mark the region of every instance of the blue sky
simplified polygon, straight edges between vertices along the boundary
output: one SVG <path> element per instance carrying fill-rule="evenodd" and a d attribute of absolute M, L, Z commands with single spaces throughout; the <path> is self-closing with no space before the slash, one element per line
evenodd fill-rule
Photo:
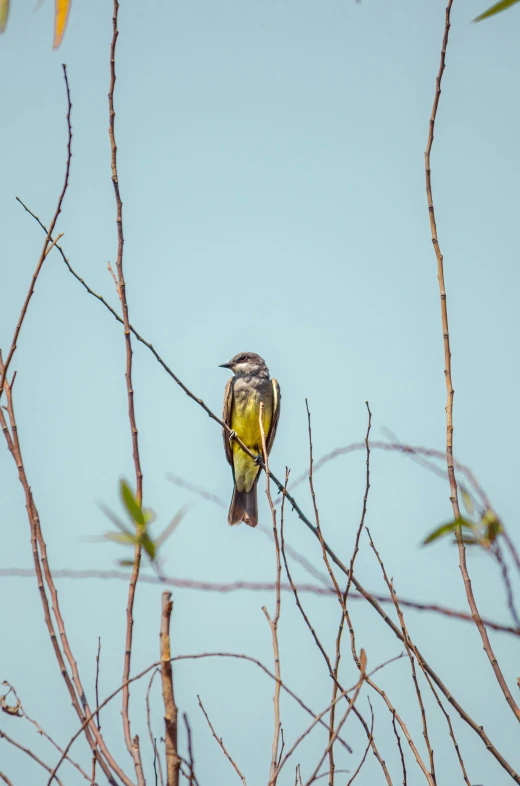
<path fill-rule="evenodd" d="M 116 127 L 126 243 L 124 260 L 131 320 L 190 388 L 218 413 L 228 373 L 217 366 L 242 349 L 259 351 L 282 386 L 282 415 L 270 465 L 279 476 L 287 465 L 298 476 L 308 464 L 305 396 L 312 410 L 315 456 L 364 438 L 369 400 L 375 440 L 386 427 L 411 444 L 443 449 L 445 392 L 440 306 L 425 191 L 424 156 L 444 22 L 444 3 L 421 0 L 322 0 L 121 3 L 117 56 Z M 519 9 L 474 26 L 470 23 L 486 3 L 458 0 L 455 4 L 431 166 L 438 228 L 444 258 L 453 356 L 455 454 L 475 472 L 517 542 L 518 346 L 518 245 Z M 0 211 L 4 221 L 0 345 L 6 351 L 44 239 L 41 230 L 14 199 L 17 195 L 48 224 L 64 179 L 66 102 L 60 63 L 67 63 L 72 96 L 73 152 L 70 186 L 58 227 L 65 252 L 78 273 L 117 308 L 106 261 L 115 261 L 117 242 L 107 134 L 111 3 L 74 3 L 62 48 L 51 52 L 53 7 L 17 0 L 0 48 L 3 159 Z M 45 262 L 12 365 L 17 371 L 15 402 L 24 457 L 54 568 L 110 569 L 122 553 L 115 547 L 90 541 L 108 528 L 98 502 L 118 510 L 118 479 L 133 476 L 124 376 L 124 334 L 113 318 L 73 280 L 56 251 Z M 456 550 L 446 542 L 420 550 L 423 535 L 451 515 L 447 483 L 401 457 L 374 452 L 367 523 L 402 596 L 467 608 Z M 170 380 L 143 346 L 134 345 L 134 382 L 146 504 L 157 513 L 159 529 L 193 496 L 165 479 L 170 471 L 228 500 L 232 484 L 218 426 Z M 252 786 L 267 782 L 272 729 L 272 685 L 248 663 L 184 663 L 175 668 L 177 703 L 191 718 L 199 782 L 227 783 L 236 777 L 212 738 L 197 705 L 197 693 Z M 44 628 L 35 580 L 0 577 L 0 629 L 9 646 L 0 650 L 0 677 L 15 684 L 27 709 L 63 745 L 76 725 Z M 475 628 L 411 611 L 406 617 L 413 638 L 459 700 L 518 768 L 516 724 L 495 682 Z M 227 527 L 225 511 L 198 499 L 165 549 L 165 571 L 173 576 L 214 581 L 273 580 L 275 567 L 272 545 L 259 531 Z M 174 592 L 173 647 L 176 654 L 221 650 L 249 653 L 272 666 L 271 637 L 261 607 L 274 608 L 272 592 L 217 594 L 179 589 Z M 102 640 L 101 695 L 107 695 L 121 680 L 127 586 L 124 582 L 59 580 L 60 600 L 84 681 L 92 694 L 98 635 Z M 328 465 L 315 477 L 322 527 L 333 548 L 349 559 L 364 492 L 364 456 L 357 453 Z M 331 695 L 326 669 L 288 595 L 280 619 L 282 678 L 314 708 L 323 710 Z M 31 567 L 28 524 L 12 458 L 0 448 L 0 485 L 4 530 L 0 567 Z M 156 660 L 161 587 L 142 584 L 137 593 L 133 672 Z M 356 600 L 352 609 L 359 645 L 366 648 L 370 668 L 400 652 L 399 643 L 368 606 Z M 451 716 L 472 783 L 501 786 L 510 779 L 457 716 Z M 404 659 L 377 675 L 424 752 L 418 706 Z M 496 565 L 479 552 L 468 559 L 481 614 L 509 620 Z M 462 782 L 443 716 L 428 698 L 440 783 Z M 340 616 L 335 599 L 306 598 L 306 606 L 331 653 Z M 388 711 L 375 694 L 376 738 L 397 784 L 400 768 Z M 42 782 L 42 771 L 1 743 L 0 763 L 16 784 Z M 319 567 L 320 549 L 296 517 L 287 512 L 287 540 Z M 363 537 L 357 576 L 372 591 L 384 591 L 380 569 Z M 515 641 L 500 634 L 491 636 L 512 691 L 518 678 Z M 107 709 L 103 726 L 118 758 L 132 772 L 120 729 L 120 705 Z M 2 716 L 0 728 L 33 746 L 52 764 L 55 754 L 20 721 Z M 133 730 L 142 740 L 147 769 L 151 772 L 141 684 L 132 693 Z M 338 755 L 339 766 L 355 770 L 365 743 L 356 723 L 349 721 L 346 733 L 355 755 Z M 283 700 L 282 718 L 288 741 L 299 735 L 307 720 L 288 698 Z M 298 757 L 309 778 L 325 741 L 318 733 Z M 380 783 L 383 774 L 370 756 L 359 783 Z M 358 678 L 346 644 L 342 680 L 350 686 Z M 410 785 L 421 782 L 421 774 L 406 749 Z M 152 714 L 157 735 L 162 723 L 158 693 Z M 297 495 L 308 514 L 313 507 L 304 485 Z M 260 495 L 261 523 L 269 525 L 268 502 Z M 294 769 L 289 766 L 280 783 L 294 783 Z M 70 768 L 66 784 L 82 780 Z M 295 578 L 308 580 L 302 569 L 294 565 Z M 89 762 L 82 741 L 76 754 Z M 359 706 L 368 715 L 365 692 Z"/>

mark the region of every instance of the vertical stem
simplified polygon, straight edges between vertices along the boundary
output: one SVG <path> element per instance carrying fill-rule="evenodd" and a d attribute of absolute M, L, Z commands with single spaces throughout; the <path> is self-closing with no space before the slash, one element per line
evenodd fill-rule
<path fill-rule="evenodd" d="M 115 123 L 114 92 L 116 80 L 115 61 L 115 53 L 118 34 L 118 19 L 119 1 L 114 0 L 113 15 L 113 33 L 110 54 L 110 85 L 108 97 L 109 105 L 109 132 L 111 151 L 111 163 L 112 179 L 116 203 L 116 217 L 118 240 L 116 264 L 118 280 L 117 288 L 122 310 L 125 340 L 126 358 L 125 376 L 127 389 L 128 407 L 136 481 L 136 497 L 138 504 L 142 504 L 142 484 L 143 478 L 140 462 L 138 438 L 134 405 L 134 393 L 132 381 L 132 350 L 126 290 L 123 267 L 123 249 L 124 245 L 123 222 L 123 208 L 120 193 L 117 166 L 117 147 L 115 137 Z M 141 556 L 141 544 L 135 544 L 134 561 L 130 582 L 126 612 L 127 624 L 124 659 L 122 711 L 124 735 L 127 748 L 133 759 L 139 786 L 145 785 L 139 746 L 139 740 L 136 735 L 132 740 L 129 712 L 130 695 L 128 681 L 130 672 L 133 631 L 133 609 L 137 582 L 139 575 Z"/>
<path fill-rule="evenodd" d="M 436 81 L 436 87 L 430 122 L 425 158 L 426 187 L 432 240 L 437 260 L 438 279 L 441 304 L 441 310 L 445 363 L 444 370 L 447 394 L 446 411 L 446 446 L 447 466 L 450 488 L 450 498 L 455 519 L 460 518 L 460 511 L 453 459 L 453 407 L 454 391 L 452 381 L 451 354 L 446 291 L 444 277 L 443 256 L 441 252 L 438 238 L 431 182 L 431 170 L 430 157 L 433 143 L 436 117 L 441 91 L 441 83 L 445 65 L 445 59 L 450 27 L 450 16 L 453 0 L 449 0 L 445 13 L 445 23 L 439 69 Z M 463 577 L 468 602 L 472 615 L 481 637 L 484 649 L 506 700 L 516 718 L 520 721 L 520 709 L 516 703 L 508 687 L 490 643 L 488 635 L 479 613 L 473 592 L 466 561 L 466 549 L 459 530 L 457 534 L 457 540 L 461 572 Z"/>
<path fill-rule="evenodd" d="M 162 681 L 162 688 L 164 705 L 166 764 L 167 786 L 178 786 L 181 759 L 178 754 L 177 742 L 178 728 L 177 717 L 178 713 L 174 698 L 172 665 L 171 660 L 170 635 L 170 624 L 173 605 L 170 592 L 162 592 L 162 610 L 160 636 L 161 673 Z"/>

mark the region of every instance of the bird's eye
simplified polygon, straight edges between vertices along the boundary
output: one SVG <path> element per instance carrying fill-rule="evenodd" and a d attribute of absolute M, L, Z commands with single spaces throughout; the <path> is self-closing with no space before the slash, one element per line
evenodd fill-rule
<path fill-rule="evenodd" d="M 242 363 L 247 361 L 247 356 L 244 355 L 239 358 L 239 363 Z"/>

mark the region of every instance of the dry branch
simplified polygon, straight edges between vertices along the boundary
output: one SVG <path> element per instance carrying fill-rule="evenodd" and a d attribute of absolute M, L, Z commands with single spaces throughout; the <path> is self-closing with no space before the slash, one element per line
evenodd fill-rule
<path fill-rule="evenodd" d="M 166 766 L 167 786 L 178 786 L 179 780 L 179 770 L 181 761 L 178 752 L 177 738 L 178 736 L 177 709 L 174 698 L 172 663 L 170 643 L 170 624 L 173 605 L 170 592 L 162 592 L 162 608 L 160 638 L 161 668 L 162 688 L 164 707 Z"/>
<path fill-rule="evenodd" d="M 455 520 L 460 518 L 457 484 L 453 456 L 453 407 L 454 391 L 452 381 L 451 354 L 446 290 L 444 276 L 444 264 L 438 238 L 432 191 L 430 157 L 433 144 L 436 118 L 441 92 L 441 85 L 445 64 L 445 59 L 450 27 L 450 16 L 453 0 L 449 0 L 445 13 L 445 23 L 440 61 L 430 122 L 425 158 L 426 188 L 432 241 L 437 261 L 437 272 L 440 296 L 445 366 L 444 371 L 447 395 L 446 410 L 446 446 L 447 466 L 450 489 L 450 499 Z M 493 650 L 484 624 L 480 616 L 474 595 L 467 566 L 465 545 L 459 528 L 457 532 L 457 540 L 460 564 L 468 602 L 472 615 L 481 637 L 483 646 L 501 690 L 516 719 L 520 721 L 520 708 L 515 701 L 510 691 Z"/>

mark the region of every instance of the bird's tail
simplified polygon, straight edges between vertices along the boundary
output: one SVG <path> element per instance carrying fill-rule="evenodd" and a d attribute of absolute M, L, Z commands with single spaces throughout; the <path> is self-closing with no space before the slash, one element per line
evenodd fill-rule
<path fill-rule="evenodd" d="M 228 517 L 228 524 L 235 525 L 243 521 L 251 527 L 256 527 L 258 523 L 257 488 L 257 481 L 256 478 L 249 492 L 243 491 L 238 491 L 235 484 Z"/>

